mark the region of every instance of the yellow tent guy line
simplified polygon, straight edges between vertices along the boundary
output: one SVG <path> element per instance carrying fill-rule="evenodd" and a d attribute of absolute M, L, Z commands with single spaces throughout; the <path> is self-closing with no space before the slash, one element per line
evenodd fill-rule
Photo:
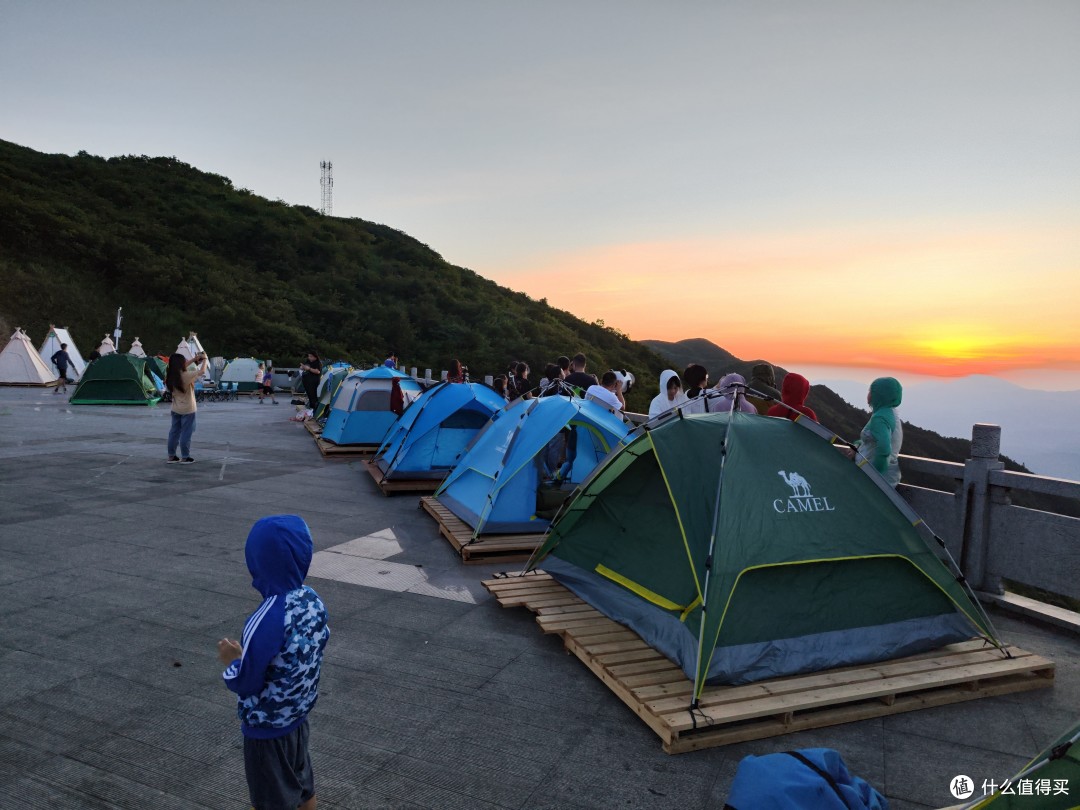
<path fill-rule="evenodd" d="M 672 508 L 675 512 L 675 520 L 678 524 L 679 535 L 683 536 L 683 546 L 686 550 L 686 557 L 690 564 L 690 572 L 693 576 L 693 585 L 698 591 L 698 598 L 702 599 L 701 584 L 698 580 L 698 569 L 693 567 L 693 555 L 690 550 L 690 542 L 686 536 L 686 528 L 683 524 L 683 517 L 678 512 L 678 502 L 672 489 L 671 482 L 667 481 L 667 475 L 664 471 L 664 466 L 660 461 L 660 454 L 656 444 L 652 440 L 652 433 L 645 433 L 649 441 L 649 445 L 652 449 L 652 454 L 657 460 L 657 466 L 664 481 L 664 486 L 667 490 L 667 497 L 672 501 Z"/>
<path fill-rule="evenodd" d="M 744 574 L 754 570 L 783 567 L 791 565 L 800 565 L 870 559 L 898 559 L 908 563 L 918 571 L 935 586 L 958 611 L 967 618 L 977 629 L 981 625 L 958 603 L 957 603 L 946 590 L 913 561 L 904 555 L 896 554 L 874 554 L 805 560 L 777 563 L 771 563 L 749 567 L 743 570 L 737 575 L 726 602 L 711 647 L 711 652 L 704 668 L 704 675 L 707 676 L 708 670 L 712 660 L 715 655 L 716 645 L 725 619 L 738 584 Z M 695 690 L 695 698 L 699 697 L 704 688 L 705 677 L 701 678 L 701 688 Z M 999 649 L 1001 645 L 995 644 Z"/>
<path fill-rule="evenodd" d="M 703 603 L 700 596 L 694 599 L 682 612 L 680 616 L 680 622 L 686 623 L 685 622 L 691 611 Z"/>
<path fill-rule="evenodd" d="M 648 589 L 599 563 L 595 569 L 597 573 L 627 588 L 639 596 L 656 605 L 667 610 L 682 611 L 683 607 Z"/>

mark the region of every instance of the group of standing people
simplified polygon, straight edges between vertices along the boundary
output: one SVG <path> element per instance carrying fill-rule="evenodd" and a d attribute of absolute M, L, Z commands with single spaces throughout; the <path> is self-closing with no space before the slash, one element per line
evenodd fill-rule
<path fill-rule="evenodd" d="M 802 375 L 792 372 L 785 374 L 780 390 L 775 387 L 775 369 L 769 363 L 759 363 L 753 367 L 750 383 L 739 373 L 725 374 L 710 390 L 708 371 L 699 364 L 689 364 L 681 376 L 674 370 L 665 370 L 660 375 L 659 392 L 650 404 L 648 418 L 655 418 L 670 410 L 680 409 L 684 414 L 737 411 L 794 420 L 805 417 L 817 422 L 817 414 L 806 403 L 811 383 Z M 872 464 L 876 471 L 894 488 L 900 481 L 899 456 L 903 438 L 902 422 L 896 412 L 902 400 L 902 385 L 893 377 L 881 377 L 871 383 L 867 397 L 872 413 L 853 448 L 841 448 L 852 459 Z"/>
<path fill-rule="evenodd" d="M 511 363 L 506 374 L 494 377 L 494 388 L 509 402 L 524 398 L 545 397 L 561 393 L 577 395 L 600 404 L 615 413 L 623 411 L 626 406 L 622 382 L 614 371 L 605 372 L 599 379 L 587 371 L 587 357 L 582 353 L 578 353 L 572 358 L 564 355 L 547 364 L 540 382 L 535 385 L 529 380 L 530 368 L 527 363 L 518 361 Z"/>

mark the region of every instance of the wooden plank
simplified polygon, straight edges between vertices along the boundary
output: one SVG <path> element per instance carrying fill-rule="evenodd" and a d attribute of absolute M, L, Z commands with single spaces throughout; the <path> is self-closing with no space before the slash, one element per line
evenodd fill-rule
<path fill-rule="evenodd" d="M 702 695 L 702 705 L 724 704 L 828 686 L 840 683 L 850 683 L 868 679 L 876 679 L 940 667 L 943 659 L 957 666 L 979 660 L 996 660 L 1002 656 L 994 650 L 977 641 L 978 649 L 970 652 L 956 652 L 943 658 L 940 651 L 885 663 L 833 669 L 826 672 L 780 678 L 739 686 L 727 686 L 707 687 Z M 685 682 L 643 691 L 638 697 L 651 703 L 654 711 L 663 712 L 671 708 L 681 708 L 679 700 L 667 705 L 660 701 L 666 696 L 678 696 L 692 693 L 692 682 L 687 678 Z"/>
<path fill-rule="evenodd" d="M 576 656 L 660 737 L 665 752 L 679 753 L 969 700 L 1053 686 L 1054 662 L 1016 648 L 1008 648 L 1011 657 L 977 639 L 898 659 L 740 685 L 707 687 L 693 719 L 688 710 L 693 685 L 679 667 L 645 643 L 637 634 L 607 618 L 550 579 L 540 590 L 505 585 L 506 579 L 488 580 L 496 597 L 505 596 L 507 604 L 521 604 L 537 614 L 537 622 L 545 633 L 561 633 L 567 650 Z"/>
<path fill-rule="evenodd" d="M 485 564 L 507 562 L 527 562 L 535 550 L 543 541 L 544 534 L 481 534 L 474 537 L 472 528 L 431 496 L 425 496 L 420 498 L 420 505 L 439 525 L 440 533 L 460 555 L 465 564 Z"/>
<path fill-rule="evenodd" d="M 900 695 L 891 706 L 875 702 L 847 704 L 822 710 L 795 715 L 786 722 L 773 718 L 764 718 L 745 725 L 710 727 L 695 733 L 679 735 L 670 743 L 664 743 L 664 750 L 669 753 L 680 753 L 770 737 L 802 730 L 825 727 L 982 698 L 997 696 L 1051 686 L 1047 679 L 1033 676 L 1018 676 L 987 682 L 977 692 L 961 688 L 940 689 L 924 693 Z"/>
<path fill-rule="evenodd" d="M 377 449 L 377 445 L 337 445 L 324 439 L 320 436 L 315 436 L 315 443 L 320 452 L 324 457 L 343 458 L 355 458 L 373 455 Z"/>
<path fill-rule="evenodd" d="M 898 700 L 901 693 L 969 684 L 968 691 L 976 692 L 979 687 L 969 688 L 974 682 L 1017 674 L 1029 674 L 1045 667 L 1054 667 L 1051 662 L 1032 656 L 1021 659 L 1007 659 L 954 668 L 934 673 L 922 673 L 856 683 L 844 683 L 829 687 L 774 696 L 759 700 L 702 708 L 701 713 L 710 719 L 734 722 L 785 712 L 811 709 L 886 696 L 893 697 Z M 693 728 L 693 724 L 688 720 L 670 722 L 672 729 L 678 733 Z"/>
<path fill-rule="evenodd" d="M 375 459 L 365 461 L 364 466 L 371 476 L 382 494 L 387 496 L 398 493 L 423 493 L 436 491 L 441 484 L 442 479 L 418 479 L 398 478 L 386 479 Z"/>
<path fill-rule="evenodd" d="M 851 685 L 922 673 L 933 673 L 972 664 L 1002 660 L 1002 655 L 993 647 L 942 656 L 925 656 L 867 665 L 766 681 L 740 686 L 706 687 L 699 704 L 704 708 L 795 693 L 803 693 L 839 685 Z M 660 688 L 653 693 L 645 692 L 638 697 L 649 702 L 651 710 L 658 713 L 685 708 L 678 695 L 691 694 L 693 684 L 687 679 L 684 684 L 674 684 L 662 694 Z M 672 698 L 665 702 L 665 694 Z"/>

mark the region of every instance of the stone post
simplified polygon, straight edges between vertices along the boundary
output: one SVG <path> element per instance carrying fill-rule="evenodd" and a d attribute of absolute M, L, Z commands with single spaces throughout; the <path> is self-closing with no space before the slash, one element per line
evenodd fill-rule
<path fill-rule="evenodd" d="M 432 382 L 431 369 L 425 369 L 424 380 L 429 383 Z"/>
<path fill-rule="evenodd" d="M 411 367 L 409 373 L 410 376 L 415 379 L 418 379 L 418 369 L 415 367 Z"/>
<path fill-rule="evenodd" d="M 971 443 L 971 458 L 965 462 L 961 503 L 961 525 L 963 541 L 961 567 L 973 589 L 994 594 L 1003 593 L 1003 587 L 999 576 L 988 571 L 991 500 L 989 485 L 989 471 L 1003 469 L 1004 463 L 999 460 L 1001 427 L 993 424 L 974 424 Z"/>
<path fill-rule="evenodd" d="M 448 370 L 442 370 L 440 373 L 440 381 L 444 382 L 447 380 L 448 376 Z"/>
<path fill-rule="evenodd" d="M 485 375 L 484 379 L 484 383 L 489 387 L 493 386 L 493 375 Z"/>

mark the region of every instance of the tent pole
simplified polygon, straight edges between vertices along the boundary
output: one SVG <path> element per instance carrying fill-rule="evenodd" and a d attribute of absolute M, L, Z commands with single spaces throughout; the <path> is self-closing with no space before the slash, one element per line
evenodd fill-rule
<path fill-rule="evenodd" d="M 728 425 L 721 443 L 721 458 L 716 495 L 714 501 L 714 511 L 702 593 L 702 619 L 699 625 L 698 654 L 691 712 L 696 709 L 705 682 L 701 671 L 704 646 L 704 637 L 708 605 L 707 601 L 712 570 L 718 525 L 721 496 L 726 461 L 728 438 L 732 429 L 733 416 L 738 397 L 734 394 L 731 398 Z"/>

